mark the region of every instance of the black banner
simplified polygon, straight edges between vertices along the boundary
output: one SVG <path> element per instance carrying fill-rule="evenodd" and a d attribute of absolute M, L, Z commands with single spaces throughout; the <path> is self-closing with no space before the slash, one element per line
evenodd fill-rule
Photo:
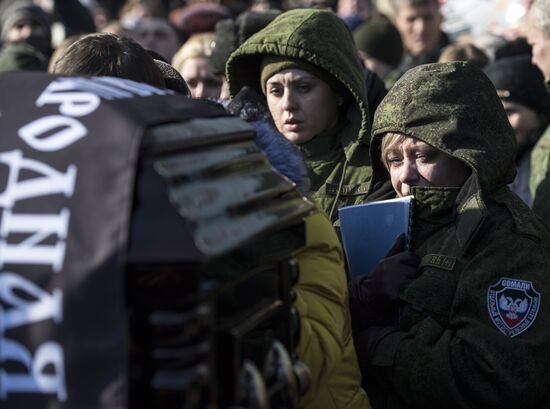
<path fill-rule="evenodd" d="M 183 97 L 142 84 L 111 78 L 79 78 L 54 76 L 38 73 L 0 73 L 0 407 L 5 408 L 113 408 L 126 406 L 125 330 L 122 261 L 127 239 L 136 164 L 143 130 L 149 125 L 190 119 L 201 106 Z M 222 108 L 209 111 L 211 115 L 224 115 Z"/>

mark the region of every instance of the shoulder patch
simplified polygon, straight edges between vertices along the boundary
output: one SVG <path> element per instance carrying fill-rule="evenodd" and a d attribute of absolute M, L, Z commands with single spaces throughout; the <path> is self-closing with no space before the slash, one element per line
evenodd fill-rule
<path fill-rule="evenodd" d="M 526 331 L 534 322 L 538 314 L 541 298 L 540 293 L 536 291 L 531 281 L 508 278 L 501 278 L 498 282 L 488 288 L 487 297 L 487 305 L 489 314 L 492 321 L 499 330 L 507 336 L 514 337 Z"/>

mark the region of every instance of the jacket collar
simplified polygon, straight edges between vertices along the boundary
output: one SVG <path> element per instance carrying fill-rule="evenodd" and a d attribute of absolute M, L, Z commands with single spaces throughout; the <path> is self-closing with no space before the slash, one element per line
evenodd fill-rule
<path fill-rule="evenodd" d="M 451 222 L 454 218 L 456 225 L 456 237 L 464 255 L 467 252 L 477 233 L 480 229 L 487 215 L 487 209 L 482 197 L 478 179 L 474 174 L 464 184 L 461 188 L 414 187 L 411 189 L 415 199 L 414 216 L 415 220 L 426 221 L 438 224 L 445 224 Z"/>

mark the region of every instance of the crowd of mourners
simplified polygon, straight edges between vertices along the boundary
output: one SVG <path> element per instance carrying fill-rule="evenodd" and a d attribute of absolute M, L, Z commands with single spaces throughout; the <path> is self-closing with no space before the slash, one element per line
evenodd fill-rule
<path fill-rule="evenodd" d="M 465 33 L 452 38 L 443 31 L 440 0 L 252 0 L 198 1 L 3 0 L 0 4 L 1 41 L 0 71 L 31 70 L 67 75 L 115 76 L 169 89 L 188 98 L 208 99 L 255 126 L 258 143 L 275 167 L 294 182 L 301 193 L 315 202 L 318 212 L 306 218 L 306 248 L 297 255 L 300 271 L 296 303 L 301 322 L 297 353 L 312 371 L 312 385 L 300 404 L 305 408 L 542 408 L 550 406 L 550 314 L 550 108 L 550 0 L 527 1 L 524 25 L 512 34 L 490 32 L 475 36 Z M 348 278 L 339 230 L 338 210 L 345 206 L 411 195 L 415 198 L 410 244 L 400 235 L 386 256 L 365 276 Z"/>

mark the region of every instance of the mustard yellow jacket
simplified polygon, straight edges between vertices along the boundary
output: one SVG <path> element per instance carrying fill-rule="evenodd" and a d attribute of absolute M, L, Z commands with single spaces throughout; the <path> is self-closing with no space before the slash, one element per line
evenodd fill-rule
<path fill-rule="evenodd" d="M 296 307 L 300 315 L 301 322 L 300 339 L 297 352 L 312 372 L 312 386 L 301 402 L 301 407 L 315 409 L 333 409 L 372 408 L 365 393 L 361 386 L 361 378 L 351 333 L 351 319 L 349 311 L 347 285 L 342 248 L 330 221 L 324 213 L 320 212 L 306 218 L 306 248 L 296 255 L 300 269 L 300 279 L 296 287 L 297 293 Z"/>

